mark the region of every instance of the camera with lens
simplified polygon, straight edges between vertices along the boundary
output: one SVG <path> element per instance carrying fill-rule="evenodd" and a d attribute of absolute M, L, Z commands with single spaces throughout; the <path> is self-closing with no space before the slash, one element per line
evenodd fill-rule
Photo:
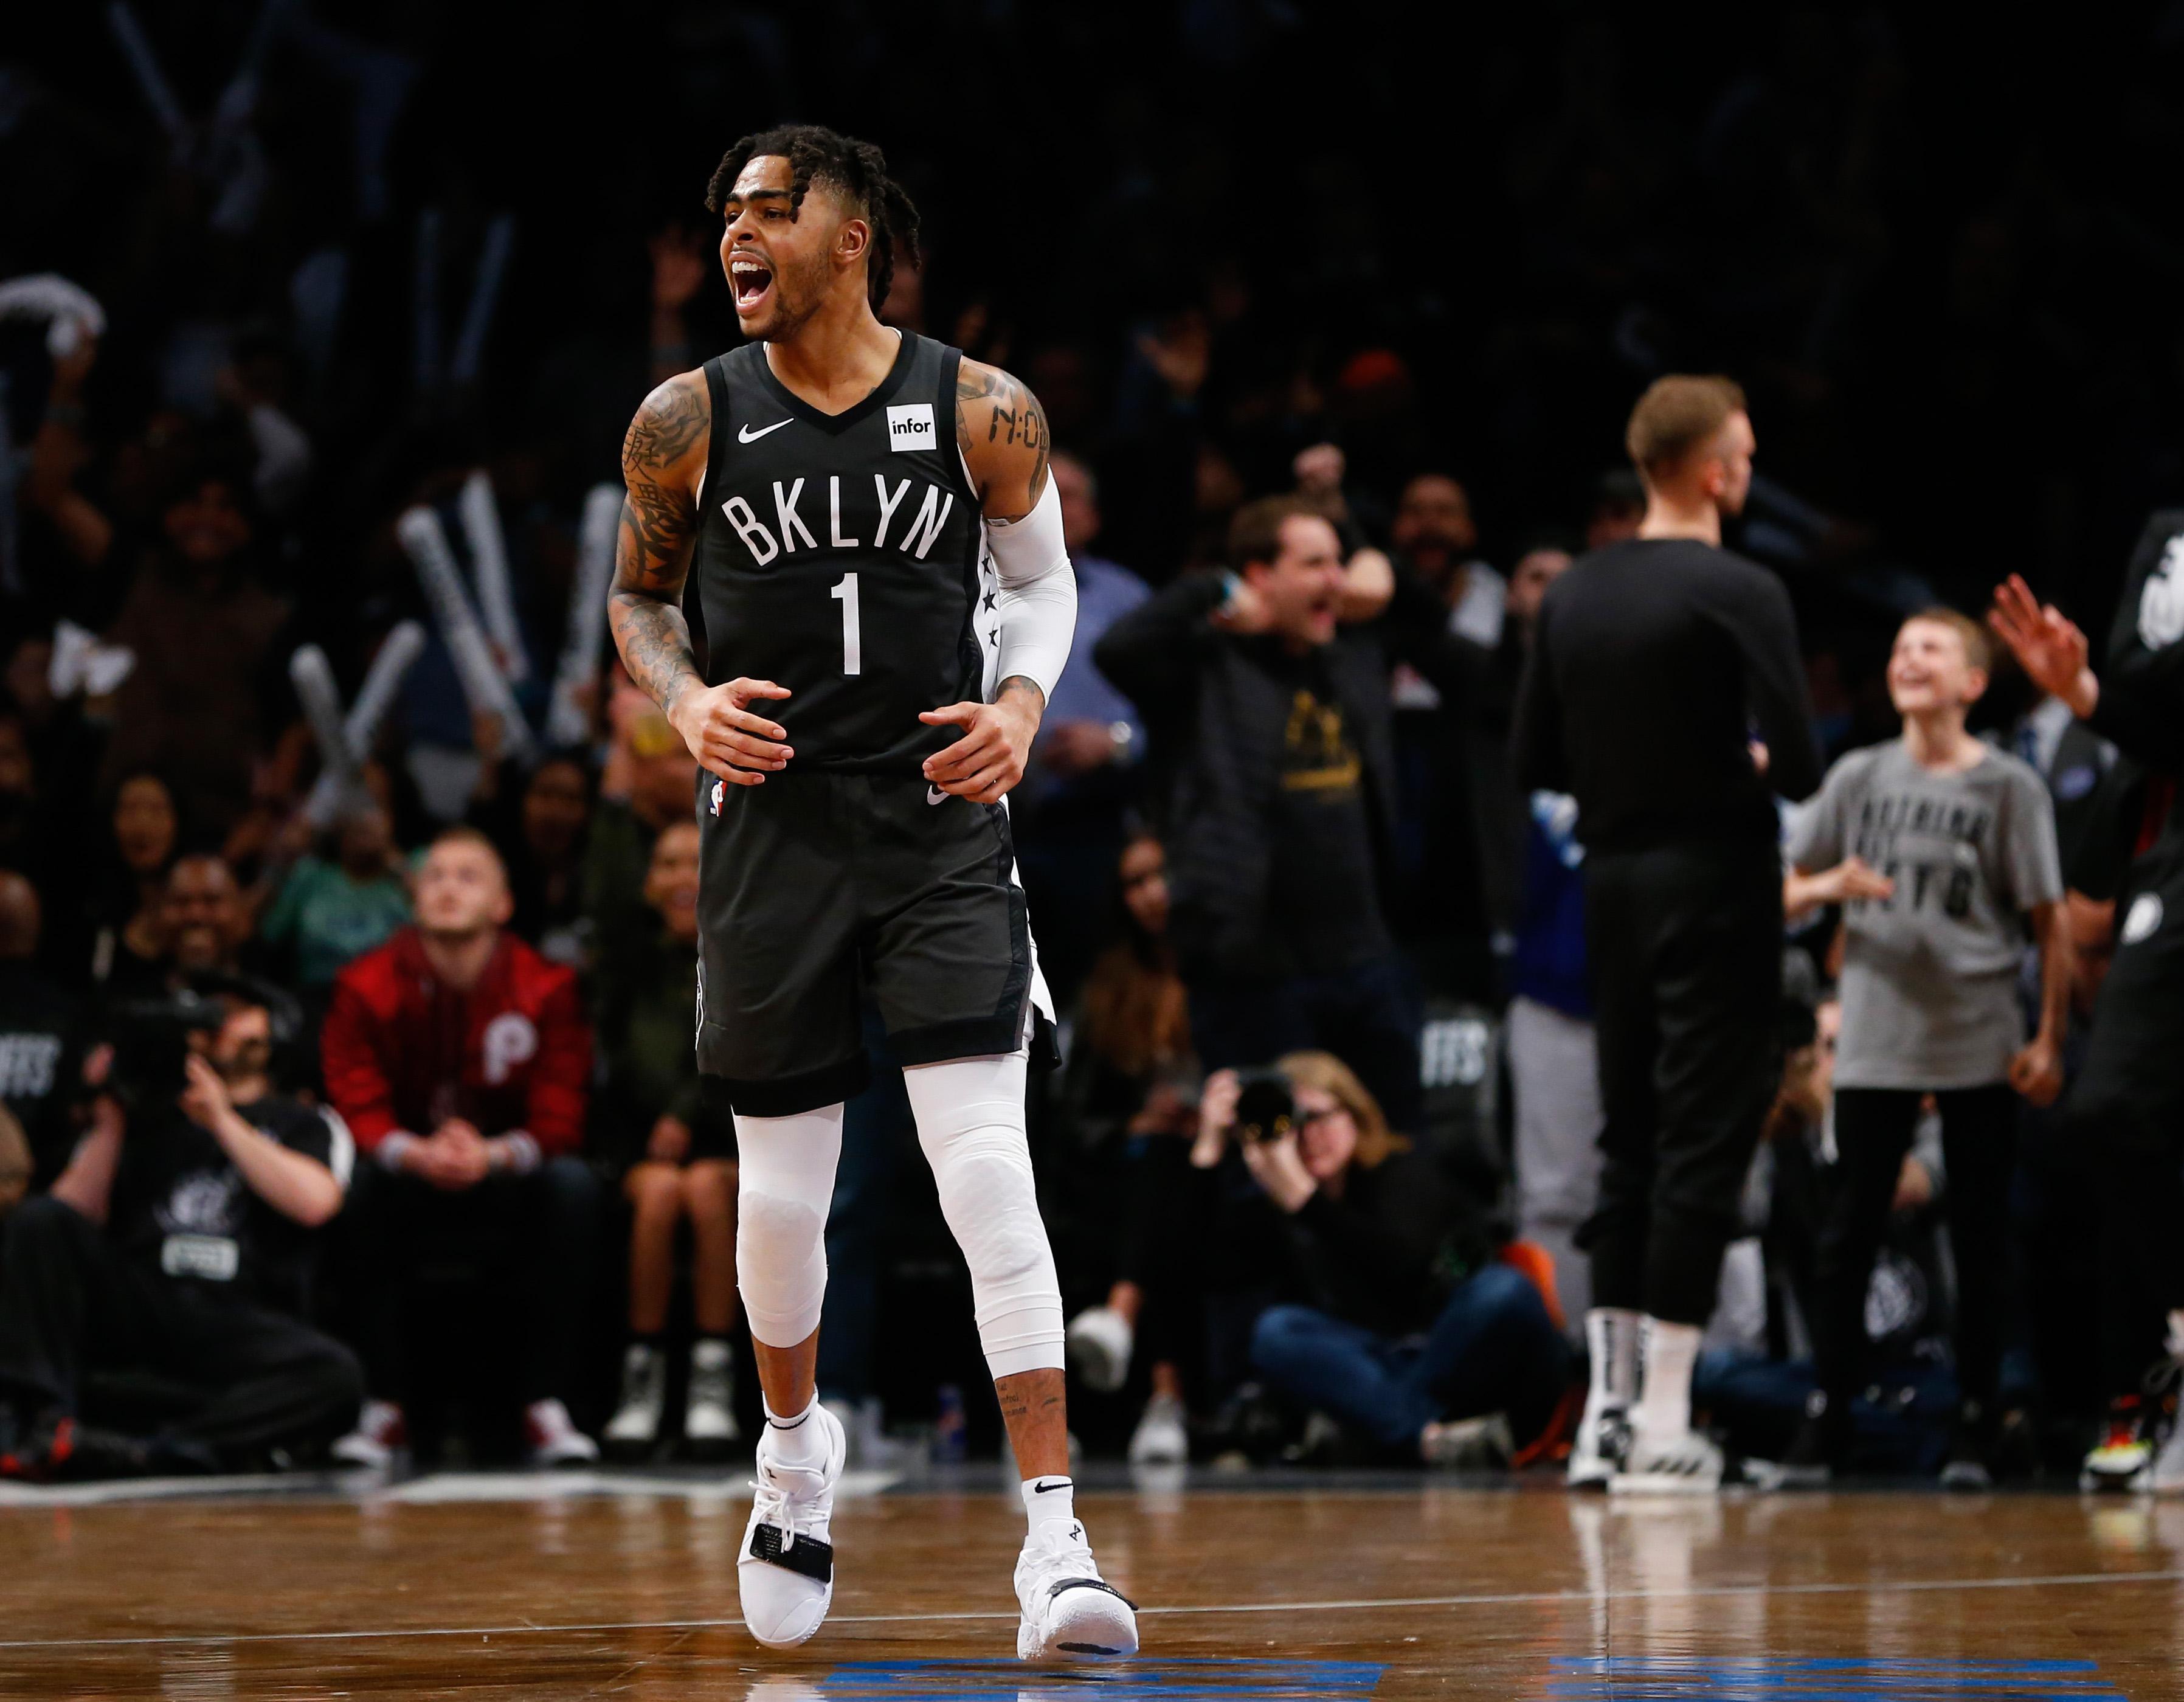
<path fill-rule="evenodd" d="M 106 1030 L 114 1056 L 106 1085 L 125 1108 L 134 1109 L 171 1105 L 187 1087 L 187 1063 L 192 1035 L 219 1031 L 224 1019 L 224 1007 L 215 1000 L 188 991 L 164 998 L 125 1002 L 109 1008 Z"/>
<path fill-rule="evenodd" d="M 1238 1140 L 1246 1145 L 1282 1138 L 1296 1132 L 1297 1122 L 1294 1092 L 1289 1078 L 1278 1069 L 1264 1068 L 1239 1071 L 1239 1092 L 1234 1115 L 1234 1131 Z"/>

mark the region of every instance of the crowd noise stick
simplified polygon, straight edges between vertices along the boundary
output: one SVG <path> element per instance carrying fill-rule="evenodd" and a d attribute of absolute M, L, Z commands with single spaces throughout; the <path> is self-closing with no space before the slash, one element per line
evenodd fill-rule
<path fill-rule="evenodd" d="M 56 273 L 25 275 L 0 284 L 0 320 L 43 321 L 47 326 L 46 346 L 49 355 L 57 361 L 71 354 L 84 336 L 97 338 L 105 334 L 106 316 L 99 302 L 81 287 Z"/>
<path fill-rule="evenodd" d="M 304 807 L 315 828 L 322 830 L 332 824 L 334 812 L 345 790 L 354 781 L 357 766 L 355 754 L 348 739 L 333 670 L 323 650 L 314 643 L 299 646 L 290 657 L 288 673 L 320 751 L 321 775 Z"/>
<path fill-rule="evenodd" d="M 187 123 L 183 110 L 132 8 L 124 0 L 111 0 L 107 12 L 109 25 L 124 53 L 153 112 L 178 150 L 187 137 Z"/>
<path fill-rule="evenodd" d="M 457 502 L 457 512 L 470 553 L 480 613 L 502 672 L 511 684 L 520 684 L 529 678 L 530 666 L 515 606 L 504 534 L 490 476 L 480 469 L 466 477 Z"/>
<path fill-rule="evenodd" d="M 582 696 L 583 688 L 595 678 L 606 620 L 606 602 L 610 589 L 623 490 L 616 485 L 602 482 L 588 493 L 580 527 L 577 568 L 569 607 L 566 634 L 554 684 L 547 728 L 549 743 L 560 748 L 583 744 L 589 732 L 589 717 Z"/>
<path fill-rule="evenodd" d="M 343 724 L 343 739 L 354 764 L 345 773 L 326 762 L 304 805 L 305 816 L 321 831 L 333 824 L 346 790 L 356 783 L 361 763 L 374 745 L 380 726 L 409 672 L 426 647 L 426 635 L 420 622 L 405 619 L 389 632 L 370 664 L 359 693 Z"/>
<path fill-rule="evenodd" d="M 404 511 L 397 525 L 398 538 L 410 557 L 472 712 L 493 715 L 501 725 L 505 754 L 527 766 L 536 749 L 532 735 L 493 655 L 488 639 L 461 583 L 455 560 L 437 513 L 421 505 Z"/>
<path fill-rule="evenodd" d="M 504 213 L 495 215 L 487 226 L 471 295 L 459 333 L 451 366 L 450 380 L 457 388 L 467 388 L 476 382 L 512 251 L 515 222 L 512 215 Z"/>

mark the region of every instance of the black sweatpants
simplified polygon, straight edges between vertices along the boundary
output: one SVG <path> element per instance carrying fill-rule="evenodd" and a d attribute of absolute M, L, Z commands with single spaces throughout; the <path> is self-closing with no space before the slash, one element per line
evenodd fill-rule
<path fill-rule="evenodd" d="M 1585 915 L 1604 1114 L 1598 1205 L 1578 1238 L 1591 1255 L 1594 1305 L 1640 1310 L 1666 1321 L 1702 1325 L 1713 1309 L 1722 1251 L 1736 1231 L 1740 1197 L 1779 1078 L 1781 919 L 1780 862 L 1768 845 L 1689 844 L 1587 857 Z"/>
<path fill-rule="evenodd" d="M 2114 957 L 2098 996 L 2082 1067 L 2064 1108 L 2070 1125 L 2086 1142 L 2102 1204 L 2100 1326 L 2103 1379 L 2110 1398 L 2139 1393 L 2148 1368 L 2164 1357 L 2167 1313 L 2184 1307 L 2184 857 L 2156 857 L 2142 861 L 2115 901 L 2120 929 Z"/>
<path fill-rule="evenodd" d="M 220 1293 L 211 1285 L 168 1277 L 120 1256 L 95 1225 L 61 1201 L 42 1196 L 26 1201 L 8 1217 L 0 1261 L 0 1392 L 28 1418 L 51 1409 L 75 1413 L 81 1377 L 87 1369 L 144 1370 L 203 1391 L 203 1403 L 174 1426 L 176 1432 L 231 1456 L 332 1439 L 354 1422 L 362 1393 L 362 1374 L 355 1357 L 341 1343 L 287 1315 Z"/>
<path fill-rule="evenodd" d="M 1922 1094 L 1915 1090 L 1843 1088 L 1836 1092 L 1834 1130 L 1838 1160 L 1815 1242 L 1814 1331 L 1816 1378 L 1835 1415 L 1848 1415 L 1850 1402 L 1866 1378 L 1868 1340 L 1864 1320 L 1867 1292 L 1904 1158 L 1912 1146 Z M 1947 1180 L 1943 1197 L 1956 1271 L 1955 1355 L 1960 1398 L 1994 1410 L 2009 1281 L 2008 1202 L 2015 1159 L 2016 1098 L 2005 1085 L 1935 1093 L 1942 1119 Z"/>
<path fill-rule="evenodd" d="M 559 1155 L 527 1174 L 494 1174 L 468 1190 L 445 1192 L 412 1175 L 360 1164 L 347 1210 L 354 1279 L 362 1284 L 362 1338 L 372 1394 L 399 1402 L 411 1398 L 413 1381 L 406 1342 L 410 1309 L 422 1288 L 477 1284 L 521 1345 L 522 1401 L 571 1397 L 577 1354 L 585 1342 L 602 1210 L 598 1176 L 579 1159 Z"/>

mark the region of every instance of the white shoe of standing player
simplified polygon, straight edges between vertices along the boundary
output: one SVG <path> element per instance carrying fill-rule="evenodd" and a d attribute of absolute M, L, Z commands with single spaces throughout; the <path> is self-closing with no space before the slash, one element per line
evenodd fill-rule
<path fill-rule="evenodd" d="M 1028 1537 L 1016 1570 L 1015 1581 L 1022 1610 L 1017 1654 L 1023 1660 L 1114 1658 L 1134 1655 L 1139 1646 L 1134 1604 L 1101 1579 L 1080 1521 L 1036 1531 Z"/>
<path fill-rule="evenodd" d="M 1589 1405 L 1574 1438 L 1567 1466 L 1566 1482 L 1573 1489 L 1607 1489 L 1630 1450 L 1630 1426 L 1626 1407 L 1604 1404 L 1596 1412 Z"/>
<path fill-rule="evenodd" d="M 1613 1477 L 1609 1488 L 1615 1494 L 1704 1495 L 1719 1491 L 1724 1466 L 1721 1449 L 1701 1431 L 1689 1430 L 1650 1439 L 1641 1427 L 1633 1429 L 1625 1460 Z"/>
<path fill-rule="evenodd" d="M 833 1494 L 845 1465 L 846 1437 L 835 1415 L 815 1401 L 807 1422 L 820 1426 L 825 1446 L 818 1467 L 783 1465 L 777 1459 L 779 1431 L 769 1424 L 755 1448 L 755 1500 L 738 1561 L 738 1581 L 743 1617 L 757 1642 L 772 1648 L 792 1648 L 809 1639 L 822 1623 L 831 1603 L 833 1574 L 830 1522 Z"/>
<path fill-rule="evenodd" d="M 532 1465 L 553 1469 L 596 1463 L 600 1455 L 597 1443 L 576 1427 L 562 1401 L 550 1397 L 532 1402 L 525 1411 L 525 1426 Z"/>

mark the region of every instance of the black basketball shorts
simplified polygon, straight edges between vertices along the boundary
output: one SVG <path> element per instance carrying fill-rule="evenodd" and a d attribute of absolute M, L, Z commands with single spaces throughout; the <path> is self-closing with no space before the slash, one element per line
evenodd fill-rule
<path fill-rule="evenodd" d="M 869 1080 L 860 1011 L 864 996 L 876 1002 L 895 1056 L 905 1066 L 1013 1052 L 1031 1034 L 1035 966 L 1025 897 L 1017 884 L 1007 811 L 933 790 L 920 775 L 783 771 L 755 787 L 727 784 L 700 771 L 699 817 L 702 833 L 697 1057 L 708 1093 L 747 1116 L 789 1116 L 855 1097 Z"/>

